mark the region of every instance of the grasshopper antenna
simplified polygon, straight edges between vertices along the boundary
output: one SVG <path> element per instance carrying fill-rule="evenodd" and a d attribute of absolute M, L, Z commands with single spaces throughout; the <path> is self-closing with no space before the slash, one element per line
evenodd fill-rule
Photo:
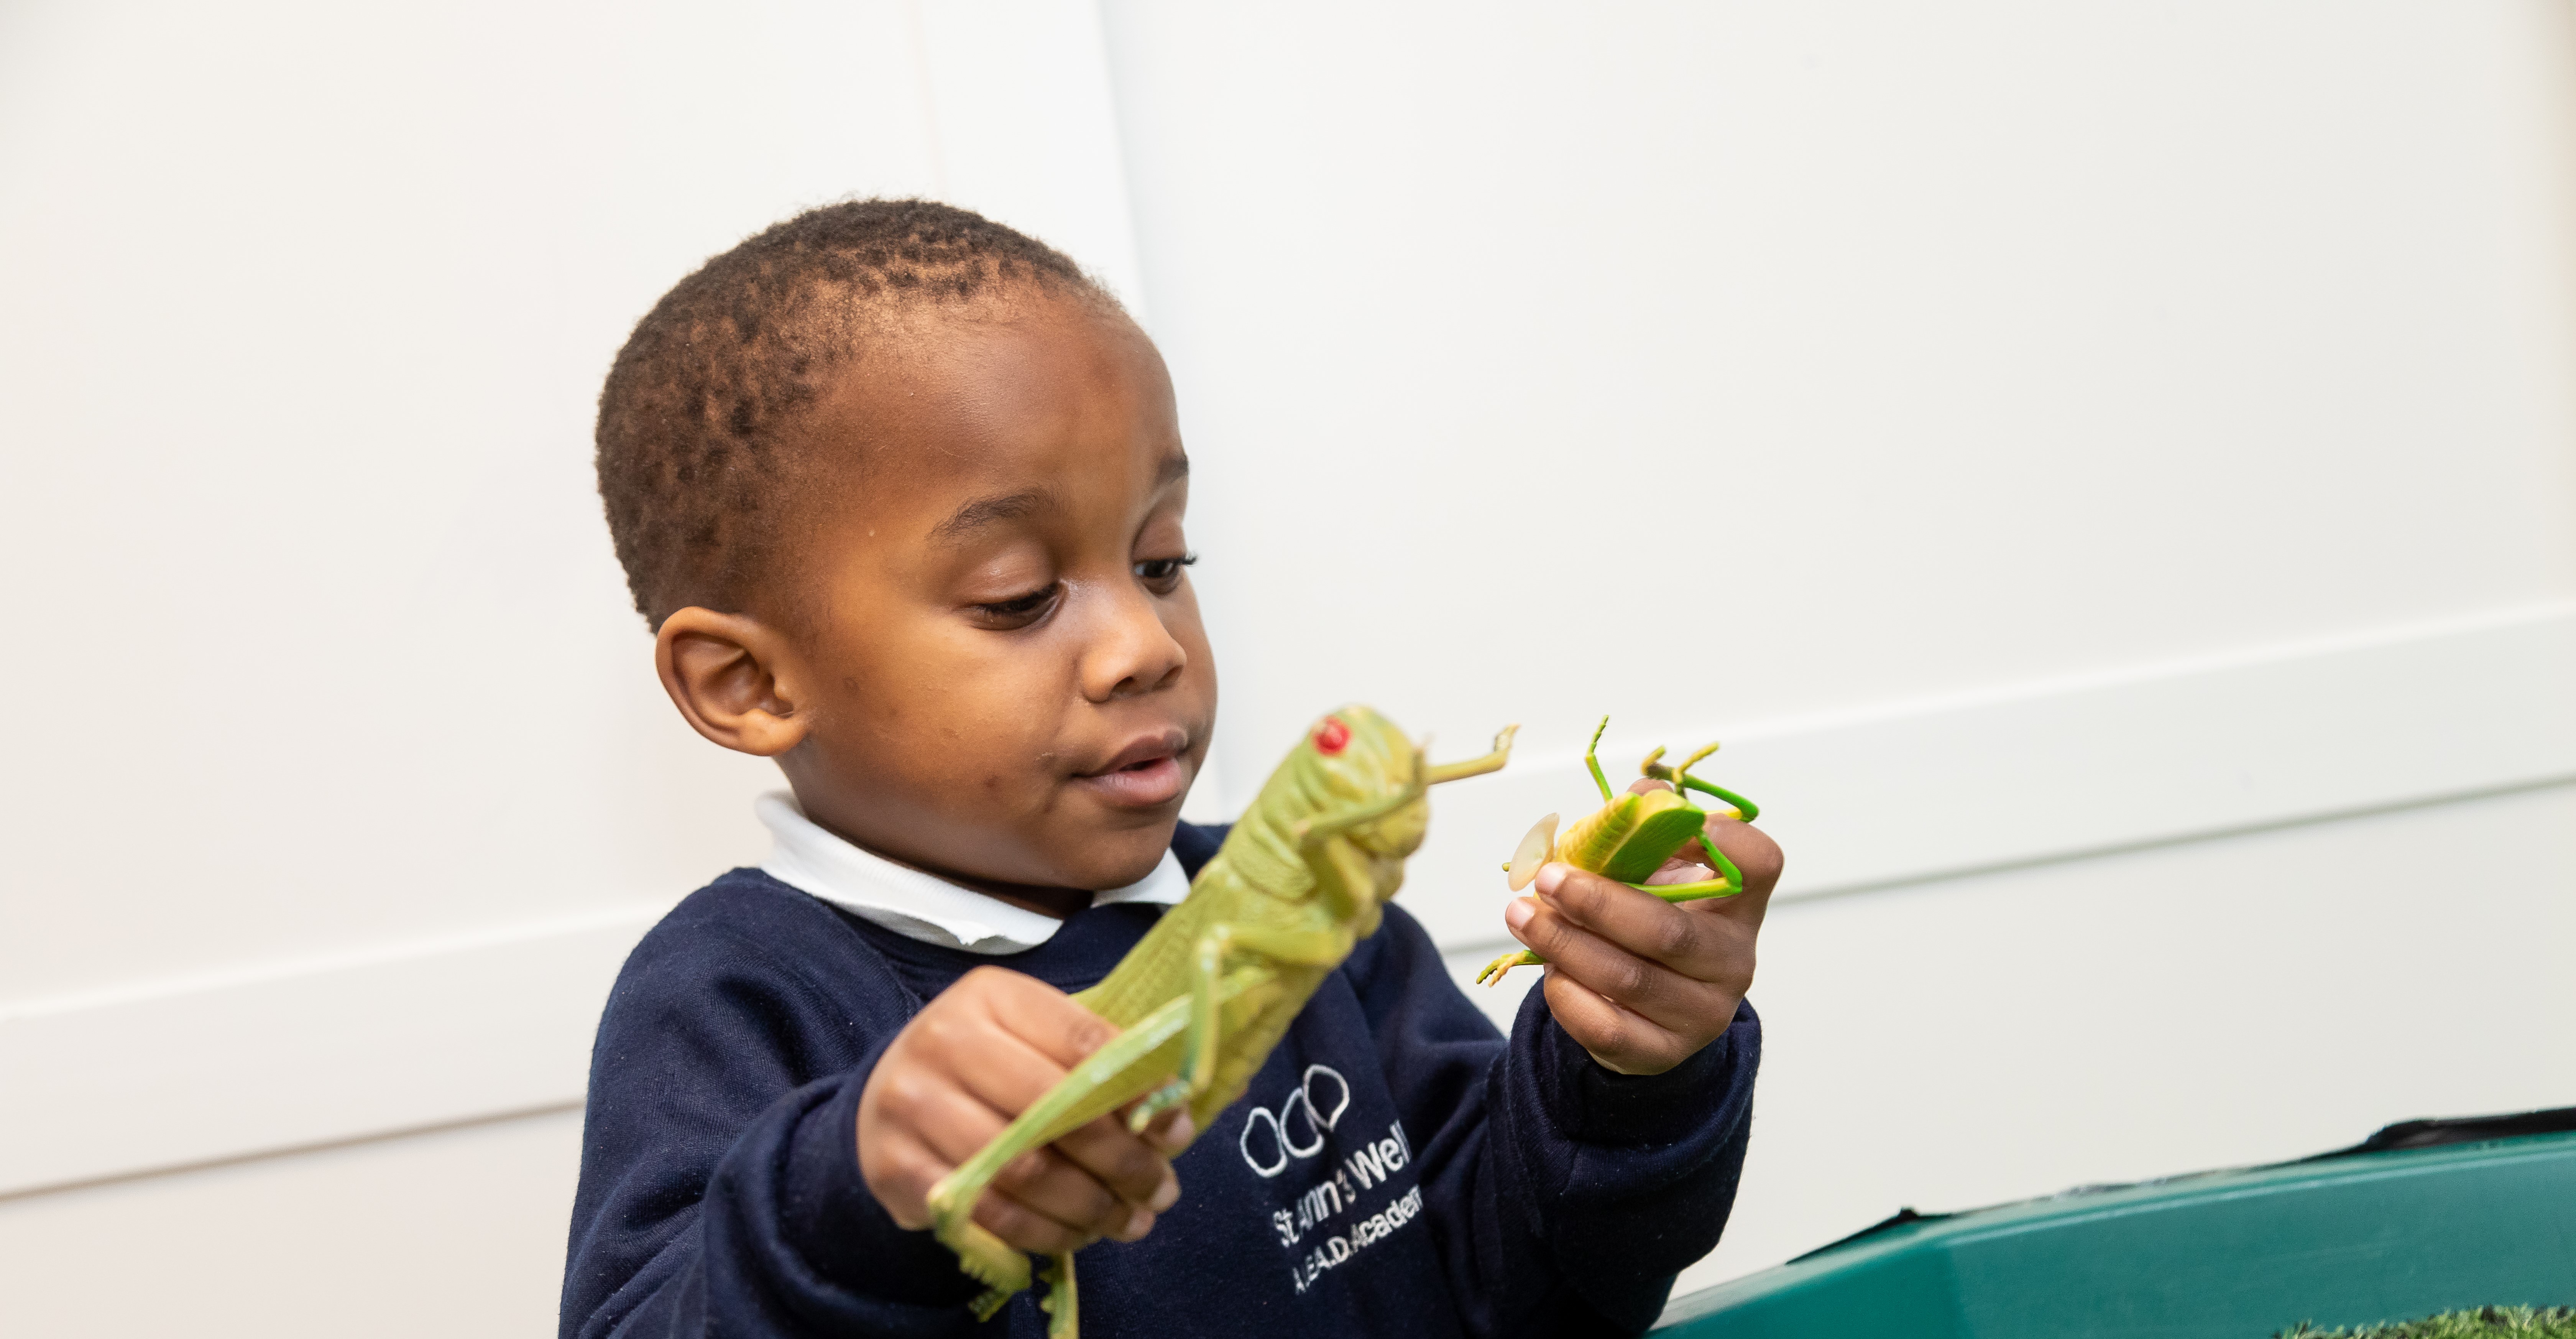
<path fill-rule="evenodd" d="M 1426 769 L 1425 785 L 1437 785 L 1467 777 L 1498 771 L 1507 763 L 1513 740 L 1520 725 L 1516 723 L 1505 727 L 1494 737 L 1493 752 L 1478 758 L 1452 763 L 1432 766 Z"/>

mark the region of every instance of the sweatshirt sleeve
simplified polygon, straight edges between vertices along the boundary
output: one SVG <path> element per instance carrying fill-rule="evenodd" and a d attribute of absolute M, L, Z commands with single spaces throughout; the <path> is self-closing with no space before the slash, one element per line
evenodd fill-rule
<path fill-rule="evenodd" d="M 1426 1203 L 1451 1292 L 1467 1332 L 1476 1336 L 1642 1334 L 1658 1316 L 1676 1273 L 1714 1248 L 1731 1208 L 1746 1151 L 1759 1042 L 1759 1020 L 1741 1004 L 1728 1031 L 1679 1067 L 1658 1076 L 1622 1076 L 1602 1068 L 1554 1022 L 1537 988 L 1526 996 L 1506 1040 L 1461 993 L 1419 922 L 1391 906 L 1384 927 L 1349 965 L 1391 1089 L 1420 1155 Z"/>
<path fill-rule="evenodd" d="M 975 1289 L 927 1234 L 897 1228 L 860 1179 L 855 1142 L 856 1105 L 876 1058 L 912 1011 L 908 995 L 880 962 L 859 999 L 838 998 L 724 929 L 700 926 L 685 934 L 667 923 L 634 954 L 612 993 L 596 1044 L 560 1324 L 563 1337 L 845 1334 L 940 1336 L 966 1333 L 973 1323 L 961 1304 Z"/>

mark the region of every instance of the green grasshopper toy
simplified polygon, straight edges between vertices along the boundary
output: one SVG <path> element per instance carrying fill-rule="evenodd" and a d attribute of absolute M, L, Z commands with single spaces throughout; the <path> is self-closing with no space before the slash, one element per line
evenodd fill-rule
<path fill-rule="evenodd" d="M 1609 721 L 1605 715 L 1587 747 L 1585 761 L 1605 803 L 1558 837 L 1558 815 L 1551 813 L 1539 821 L 1524 838 L 1506 869 L 1514 893 L 1528 886 L 1542 865 L 1552 860 L 1605 876 L 1672 902 L 1731 896 L 1744 890 L 1742 872 L 1704 834 L 1708 813 L 1691 803 L 1683 792 L 1696 791 L 1724 800 L 1729 817 L 1751 822 L 1761 811 L 1751 800 L 1689 774 L 1689 770 L 1720 747 L 1712 741 L 1675 768 L 1660 763 L 1665 750 L 1659 746 L 1640 764 L 1643 776 L 1671 783 L 1675 789 L 1614 794 L 1596 758 L 1597 744 Z M 1643 882 L 1693 839 L 1700 841 L 1721 877 L 1682 884 L 1650 885 Z M 1524 950 L 1497 958 L 1479 973 L 1478 982 L 1494 986 L 1514 967 L 1544 962 L 1535 952 Z"/>
<path fill-rule="evenodd" d="M 1159 1113 L 1185 1104 L 1198 1131 L 1239 1097 L 1316 988 L 1380 922 L 1427 827 L 1426 787 L 1501 769 L 1517 726 L 1498 733 L 1490 755 L 1434 767 L 1394 724 L 1367 707 L 1349 706 L 1323 718 L 1277 769 L 1182 901 L 1163 916 L 1102 982 L 1071 997 L 1122 1031 L 1069 1073 L 984 1147 L 931 1188 L 934 1234 L 987 1289 L 972 1305 L 982 1320 L 1031 1283 L 1030 1259 L 970 1219 L 975 1204 L 996 1175 L 1013 1160 L 1129 1103 L 1128 1126 L 1140 1131 Z M 1064 1252 L 1048 1264 L 1050 1337 L 1068 1339 L 1079 1333 L 1073 1259 Z"/>

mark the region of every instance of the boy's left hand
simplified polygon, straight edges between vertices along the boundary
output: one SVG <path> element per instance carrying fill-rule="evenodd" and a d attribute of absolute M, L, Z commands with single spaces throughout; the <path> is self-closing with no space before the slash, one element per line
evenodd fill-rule
<path fill-rule="evenodd" d="M 1784 862 L 1779 846 L 1756 828 L 1733 819 L 1711 817 L 1705 826 L 1709 836 L 1746 877 L 1744 893 L 1674 904 L 1566 864 L 1549 862 L 1538 874 L 1533 891 L 1541 896 L 1515 899 L 1504 914 L 1514 936 L 1546 960 L 1545 997 L 1556 1022 L 1604 1068 L 1630 1075 L 1658 1074 L 1675 1067 L 1725 1032 L 1754 975 L 1756 936 Z M 1669 788 L 1659 781 L 1641 780 L 1630 789 Z M 1667 868 L 1690 862 L 1677 857 Z"/>

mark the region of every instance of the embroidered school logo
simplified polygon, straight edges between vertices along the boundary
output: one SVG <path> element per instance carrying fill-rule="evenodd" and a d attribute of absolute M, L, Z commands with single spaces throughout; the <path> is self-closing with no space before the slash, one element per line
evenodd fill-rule
<path fill-rule="evenodd" d="M 1323 1064 L 1308 1065 L 1297 1090 L 1290 1093 L 1276 1110 L 1257 1106 L 1249 1109 L 1238 1143 L 1247 1165 L 1261 1178 L 1280 1176 L 1293 1159 L 1313 1158 L 1323 1150 L 1327 1137 L 1351 1103 L 1349 1082 L 1337 1071 Z"/>

